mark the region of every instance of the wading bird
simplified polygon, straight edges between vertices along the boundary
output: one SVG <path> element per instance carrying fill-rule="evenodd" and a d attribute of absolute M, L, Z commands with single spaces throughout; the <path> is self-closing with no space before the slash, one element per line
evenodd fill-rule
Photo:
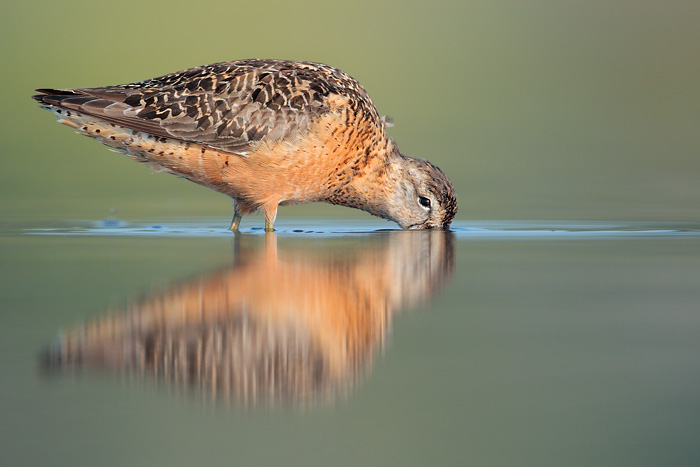
<path fill-rule="evenodd" d="M 456 196 L 451 182 L 440 169 L 426 160 L 404 156 L 386 135 L 385 124 L 363 87 L 346 73 L 324 64 L 275 60 L 241 60 L 202 66 L 131 84 L 86 89 L 39 89 L 33 98 L 58 116 L 60 122 L 158 170 L 175 174 L 230 196 L 234 201 L 234 215 L 230 229 L 236 232 L 242 216 L 260 210 L 265 216 L 265 230 L 272 231 L 278 206 L 321 201 L 361 209 L 377 216 L 394 221 L 404 229 L 448 228 L 457 210 Z"/>

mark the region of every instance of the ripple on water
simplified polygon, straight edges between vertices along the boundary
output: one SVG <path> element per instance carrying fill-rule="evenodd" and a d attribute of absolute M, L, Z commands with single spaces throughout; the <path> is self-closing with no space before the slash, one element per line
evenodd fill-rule
<path fill-rule="evenodd" d="M 680 223 L 571 221 L 565 222 L 549 221 L 458 221 L 453 223 L 451 230 L 459 240 L 538 240 L 571 239 L 583 240 L 627 238 L 700 238 L 700 223 Z M 110 217 L 99 221 L 75 221 L 48 228 L 28 228 L 23 230 L 25 234 L 72 236 L 126 236 L 193 237 L 229 237 L 233 234 L 226 228 L 227 221 L 219 219 L 197 219 L 186 221 L 164 221 L 156 223 L 130 222 Z M 284 219 L 276 224 L 275 233 L 279 235 L 312 235 L 331 236 L 358 235 L 398 229 L 394 224 L 380 220 L 332 220 Z M 264 227 L 257 225 L 248 225 L 244 222 L 241 227 L 241 233 L 265 235 Z"/>

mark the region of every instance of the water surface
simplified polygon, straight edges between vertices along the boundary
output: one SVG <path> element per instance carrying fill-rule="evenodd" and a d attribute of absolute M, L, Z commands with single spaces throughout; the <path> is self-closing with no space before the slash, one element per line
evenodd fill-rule
<path fill-rule="evenodd" d="M 10 465 L 74 465 L 78 455 L 84 465 L 239 464 L 342 465 L 474 464 L 481 465 L 691 465 L 698 460 L 696 437 L 700 399 L 700 233 L 698 224 L 587 222 L 457 222 L 452 232 L 401 232 L 382 222 L 282 220 L 275 234 L 266 235 L 251 221 L 237 237 L 225 231 L 225 219 L 149 222 L 109 220 L 6 225 L 2 238 L 2 356 L 3 456 Z"/>

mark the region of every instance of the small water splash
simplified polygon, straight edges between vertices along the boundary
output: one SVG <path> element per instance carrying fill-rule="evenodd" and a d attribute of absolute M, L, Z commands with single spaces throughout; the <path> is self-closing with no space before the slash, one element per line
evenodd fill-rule
<path fill-rule="evenodd" d="M 99 222 L 99 225 L 103 227 L 120 227 L 127 224 L 116 217 L 112 216 L 106 218 Z"/>

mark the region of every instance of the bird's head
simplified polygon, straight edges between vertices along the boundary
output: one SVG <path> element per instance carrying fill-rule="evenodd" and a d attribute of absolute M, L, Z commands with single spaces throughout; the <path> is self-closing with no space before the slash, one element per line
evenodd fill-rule
<path fill-rule="evenodd" d="M 396 171 L 398 175 L 390 195 L 390 218 L 403 228 L 411 230 L 439 228 L 447 229 L 451 223 L 457 211 L 457 199 L 453 185 L 441 169 L 426 160 L 402 156 L 394 162 Z"/>

